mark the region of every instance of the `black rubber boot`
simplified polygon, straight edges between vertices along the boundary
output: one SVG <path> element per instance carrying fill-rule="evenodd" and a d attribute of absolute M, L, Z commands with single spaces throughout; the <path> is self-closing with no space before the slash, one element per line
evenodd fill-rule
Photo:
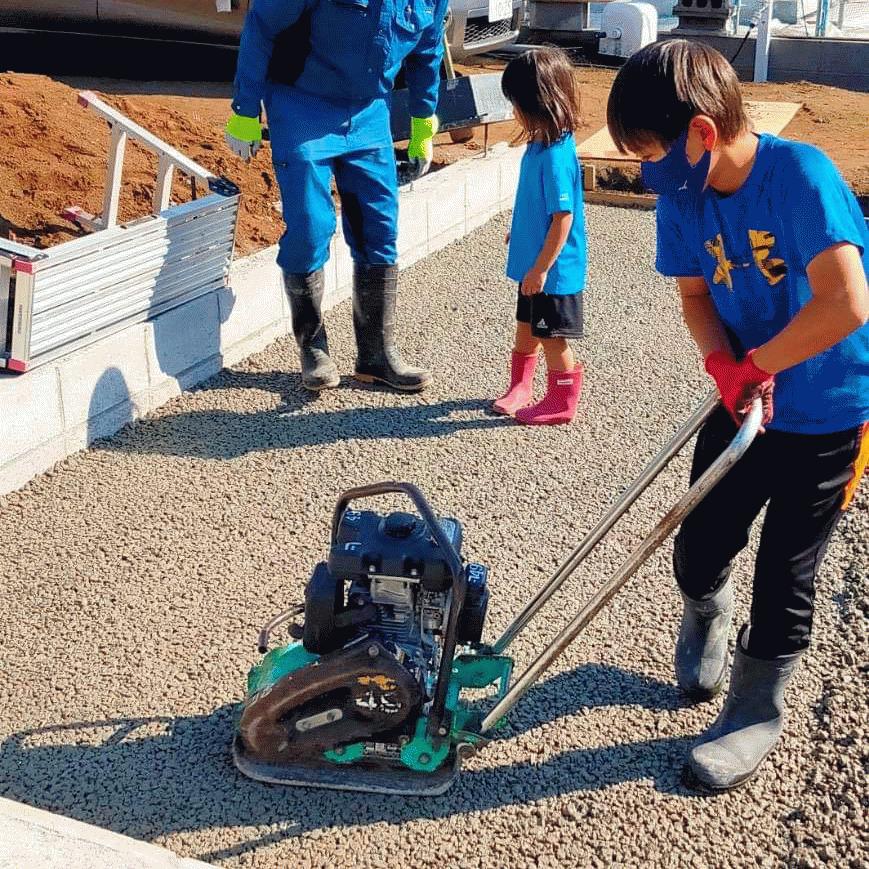
<path fill-rule="evenodd" d="M 691 750 L 686 770 L 688 783 L 712 791 L 728 790 L 742 784 L 752 777 L 779 739 L 784 725 L 784 690 L 802 656 L 802 652 L 767 660 L 750 657 L 744 649 L 742 642 L 743 629 L 736 649 L 729 692 L 723 708 L 715 722 Z"/>
<path fill-rule="evenodd" d="M 675 672 L 679 686 L 691 697 L 697 699 L 710 699 L 720 692 L 725 682 L 728 654 L 728 638 L 732 619 L 733 603 L 731 582 L 729 578 L 711 597 L 700 601 L 692 599 L 682 593 L 684 609 L 675 651 Z"/>
<path fill-rule="evenodd" d="M 431 384 L 431 375 L 427 370 L 408 366 L 403 362 L 394 342 L 398 273 L 397 266 L 370 265 L 366 266 L 354 264 L 353 317 L 357 348 L 356 379 L 365 383 L 380 382 L 400 391 L 419 391 Z"/>
<path fill-rule="evenodd" d="M 285 291 L 290 303 L 294 336 L 299 347 L 303 386 L 312 391 L 338 386 L 340 379 L 336 366 L 329 356 L 326 332 L 322 319 L 321 308 L 324 286 L 324 275 L 322 269 L 309 273 L 283 273 Z"/>

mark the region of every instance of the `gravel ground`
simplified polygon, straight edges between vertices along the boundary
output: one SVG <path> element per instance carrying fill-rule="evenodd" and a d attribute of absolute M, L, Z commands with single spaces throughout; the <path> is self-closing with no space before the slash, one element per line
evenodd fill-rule
<path fill-rule="evenodd" d="M 404 273 L 401 322 L 406 353 L 435 367 L 438 385 L 421 398 L 355 388 L 350 384 L 310 401 L 299 386 L 295 354 L 285 339 L 0 501 L 0 613 L 0 794 L 165 845 L 181 854 L 230 866 L 604 866 L 867 865 L 865 762 L 869 644 L 866 628 L 869 523 L 866 486 L 841 525 L 821 575 L 814 647 L 792 687 L 786 737 L 755 780 L 737 793 L 711 798 L 694 797 L 680 785 L 679 769 L 692 738 L 712 721 L 721 701 L 687 707 L 674 687 L 671 666 L 678 607 L 665 546 L 514 711 L 504 737 L 471 761 L 451 793 L 431 800 L 394 799 L 262 786 L 237 775 L 229 757 L 234 709 L 255 654 L 256 631 L 268 617 L 300 598 L 307 573 L 325 553 L 332 503 L 343 488 L 390 477 L 419 483 L 440 512 L 460 517 L 466 527 L 466 554 L 491 566 L 493 576 L 488 635 L 498 632 L 708 391 L 707 383 L 680 323 L 674 290 L 652 272 L 653 217 L 646 213 L 589 208 L 592 274 L 587 305 L 587 337 L 579 349 L 589 377 L 575 425 L 530 431 L 486 414 L 486 404 L 503 387 L 512 323 L 513 289 L 501 275 L 504 217 Z M 519 664 L 527 663 L 685 486 L 687 456 L 670 467 L 514 649 Z M 338 363 L 350 372 L 353 352 L 347 304 L 326 317 Z M 751 561 L 744 557 L 737 573 L 746 581 Z M 738 614 L 747 611 L 744 580 Z"/>

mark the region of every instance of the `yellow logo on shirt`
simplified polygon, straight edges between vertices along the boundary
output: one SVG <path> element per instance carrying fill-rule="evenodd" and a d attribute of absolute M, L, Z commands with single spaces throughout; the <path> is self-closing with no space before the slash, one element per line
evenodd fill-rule
<path fill-rule="evenodd" d="M 733 264 L 727 257 L 725 253 L 723 239 L 720 233 L 713 239 L 705 242 L 705 248 L 709 254 L 715 258 L 717 264 L 715 272 L 713 276 L 713 283 L 718 284 L 724 284 L 729 290 L 733 290 L 732 276 Z"/>
<path fill-rule="evenodd" d="M 748 230 L 748 236 L 752 253 L 753 263 L 770 286 L 775 286 L 786 276 L 788 269 L 783 259 L 772 256 L 772 250 L 776 242 L 775 236 L 767 230 Z M 716 260 L 716 267 L 713 277 L 713 283 L 725 285 L 729 291 L 733 290 L 732 272 L 736 268 L 750 267 L 752 262 L 742 264 L 733 262 L 727 255 L 721 233 L 705 243 L 705 249 Z"/>
<path fill-rule="evenodd" d="M 782 280 L 787 273 L 787 267 L 784 260 L 770 256 L 776 240 L 774 236 L 768 231 L 749 230 L 749 236 L 755 264 L 770 286 L 774 286 Z"/>

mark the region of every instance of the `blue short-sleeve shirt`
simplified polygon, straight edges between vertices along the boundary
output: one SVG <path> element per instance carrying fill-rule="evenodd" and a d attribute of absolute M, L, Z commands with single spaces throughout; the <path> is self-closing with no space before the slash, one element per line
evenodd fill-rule
<path fill-rule="evenodd" d="M 553 214 L 570 211 L 574 217 L 569 237 L 550 271 L 543 289 L 546 294 L 567 295 L 581 292 L 585 287 L 587 254 L 581 173 L 573 135 L 568 133 L 550 146 L 537 142 L 529 142 L 523 155 L 513 214 L 506 272 L 509 278 L 521 282 L 534 264 L 543 248 Z"/>
<path fill-rule="evenodd" d="M 861 252 L 865 271 L 869 272 L 869 233 L 858 203 L 830 159 L 816 147 L 761 134 L 754 165 L 744 184 L 734 194 L 722 195 L 708 187 L 699 197 L 681 192 L 657 199 L 657 270 L 671 277 L 704 277 L 710 289 L 713 301 L 738 354 L 756 347 L 780 333 L 812 297 L 806 268 L 817 255 L 837 243 L 854 244 Z M 843 431 L 869 421 L 869 323 L 829 349 L 775 376 L 775 416 L 768 428 L 807 434 Z"/>

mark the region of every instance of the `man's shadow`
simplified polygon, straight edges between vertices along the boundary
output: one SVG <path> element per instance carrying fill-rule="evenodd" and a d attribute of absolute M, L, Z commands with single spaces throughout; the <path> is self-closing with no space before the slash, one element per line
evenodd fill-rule
<path fill-rule="evenodd" d="M 406 396 L 408 402 L 397 406 L 373 407 L 356 406 L 338 410 L 312 411 L 322 399 L 302 388 L 298 375 L 279 371 L 254 373 L 234 370 L 226 370 L 193 392 L 201 392 L 240 388 L 273 392 L 280 396 L 277 408 L 249 413 L 226 410 L 191 410 L 140 420 L 136 426 L 99 445 L 103 449 L 121 452 L 210 459 L 232 459 L 258 451 L 319 446 L 351 439 L 362 440 L 435 438 L 461 431 L 498 428 L 515 424 L 511 419 L 489 413 L 490 401 L 483 399 L 458 400 L 428 403 L 425 394 Z M 338 388 L 371 391 L 371 387 L 359 387 L 346 378 Z"/>
<path fill-rule="evenodd" d="M 0 794 L 143 839 L 215 827 L 281 826 L 281 831 L 198 856 L 207 861 L 227 859 L 307 831 L 344 825 L 397 824 L 416 819 L 438 819 L 530 802 L 562 794 L 591 792 L 629 781 L 649 780 L 657 790 L 678 795 L 687 794 L 678 779 L 689 738 L 664 738 L 586 748 L 580 746 L 542 761 L 529 759 L 485 768 L 482 759 L 469 761 L 446 795 L 414 799 L 335 792 L 321 799 L 313 789 L 269 786 L 246 779 L 234 767 L 229 753 L 239 706 L 229 703 L 209 714 L 182 718 L 159 716 L 49 726 L 16 733 L 0 745 Z M 606 665 L 586 664 L 534 687 L 511 714 L 507 729 L 484 750 L 488 758 L 497 759 L 502 742 L 581 710 L 625 705 L 654 710 L 675 710 L 683 705 L 676 688 L 645 676 Z"/>

